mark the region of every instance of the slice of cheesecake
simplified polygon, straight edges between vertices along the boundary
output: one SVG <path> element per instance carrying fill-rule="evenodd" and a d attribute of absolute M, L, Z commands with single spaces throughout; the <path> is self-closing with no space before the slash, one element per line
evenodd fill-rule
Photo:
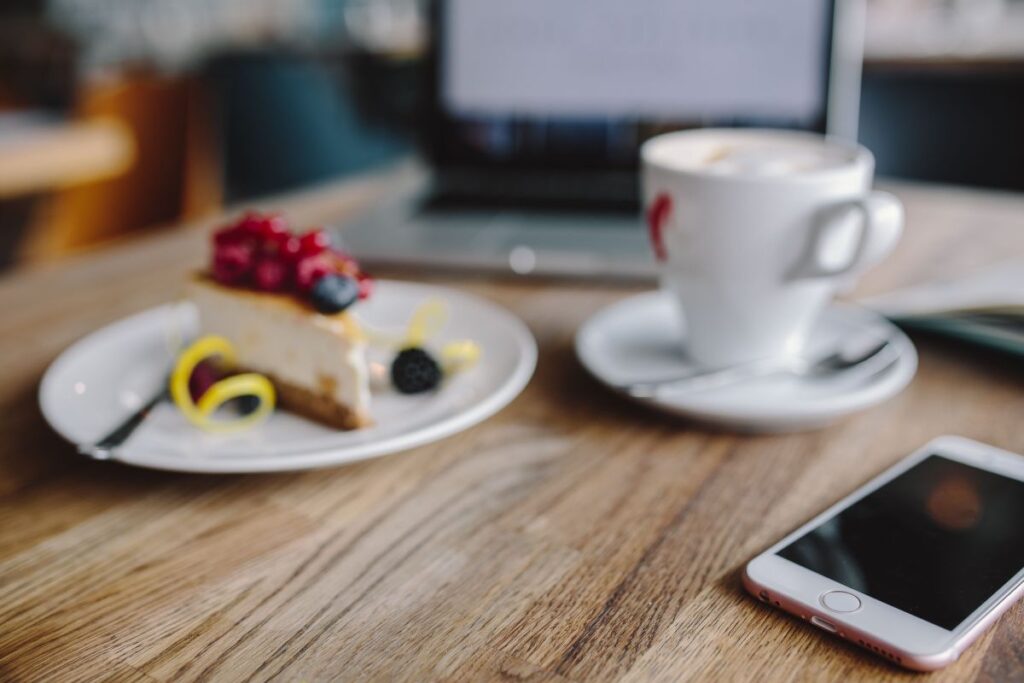
<path fill-rule="evenodd" d="M 370 396 L 365 337 L 348 312 L 328 314 L 319 313 L 304 301 L 290 294 L 253 290 L 223 285 L 204 275 L 197 275 L 188 282 L 187 295 L 199 310 L 200 334 L 220 335 L 229 340 L 236 349 L 238 362 L 242 369 L 266 375 L 275 386 L 281 408 L 340 429 L 356 429 L 370 424 Z"/>
<path fill-rule="evenodd" d="M 221 335 L 234 346 L 239 369 L 263 374 L 275 385 L 278 406 L 339 429 L 356 429 L 370 424 L 370 396 L 366 338 L 348 310 L 371 295 L 373 282 L 349 254 L 331 246 L 329 236 L 320 228 L 297 233 L 279 215 L 250 213 L 214 232 L 208 270 L 188 281 L 188 295 L 198 309 L 201 335 Z"/>

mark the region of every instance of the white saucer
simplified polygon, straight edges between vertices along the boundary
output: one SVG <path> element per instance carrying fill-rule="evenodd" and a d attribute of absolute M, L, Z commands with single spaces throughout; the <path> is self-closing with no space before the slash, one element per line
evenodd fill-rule
<path fill-rule="evenodd" d="M 863 309 L 835 306 L 824 311 L 807 344 L 806 355 L 811 358 L 828 355 L 842 339 L 872 331 L 891 338 L 899 359 L 885 370 L 873 373 L 854 370 L 826 380 L 779 376 L 754 379 L 740 384 L 685 392 L 664 392 L 655 399 L 635 399 L 667 412 L 744 431 L 780 432 L 821 427 L 843 416 L 888 400 L 906 387 L 916 372 L 917 354 L 909 338 L 884 318 Z M 576 353 L 585 368 L 600 381 L 625 395 L 619 386 L 643 378 L 669 377 L 684 373 L 693 366 L 684 353 L 685 331 L 671 299 L 659 291 L 634 296 L 601 310 L 583 325 L 576 335 Z"/>
<path fill-rule="evenodd" d="M 441 345 L 450 340 L 471 339 L 479 343 L 484 353 L 478 365 L 447 380 L 436 393 L 405 397 L 387 387 L 374 392 L 372 410 L 375 426 L 352 432 L 337 431 L 277 410 L 266 423 L 239 435 L 208 434 L 192 427 L 170 403 L 161 403 L 123 446 L 114 451 L 113 459 L 129 464 L 159 469 L 200 472 L 247 472 L 292 470 L 337 465 L 409 449 L 462 431 L 497 412 L 521 392 L 533 373 L 537 355 L 536 342 L 525 325 L 508 311 L 479 298 L 441 287 L 379 280 L 373 298 L 358 305 L 358 317 L 376 329 L 402 331 L 418 305 L 436 298 L 446 302 L 450 319 L 429 345 Z M 38 394 L 44 417 L 58 433 L 74 444 L 95 443 L 156 392 L 170 365 L 169 339 L 194 336 L 197 317 L 191 303 L 165 305 L 130 317 L 95 332 L 72 345 L 47 369 Z"/>

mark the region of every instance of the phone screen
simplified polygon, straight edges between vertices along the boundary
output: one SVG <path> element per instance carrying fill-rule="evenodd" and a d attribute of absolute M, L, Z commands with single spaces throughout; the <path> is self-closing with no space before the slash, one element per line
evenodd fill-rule
<path fill-rule="evenodd" d="M 930 456 L 777 552 L 782 557 L 940 627 L 953 630 L 1024 567 L 1024 482 L 935 455 Z"/>

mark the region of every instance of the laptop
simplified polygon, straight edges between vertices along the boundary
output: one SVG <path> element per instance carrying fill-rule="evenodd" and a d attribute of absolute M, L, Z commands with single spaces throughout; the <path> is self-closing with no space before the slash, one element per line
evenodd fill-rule
<path fill-rule="evenodd" d="M 521 274 L 648 279 L 655 273 L 639 214 L 638 147 L 648 137 L 667 131 L 710 126 L 772 127 L 814 131 L 850 138 L 856 137 L 864 7 L 850 0 L 492 0 L 437 0 L 433 5 L 428 109 L 421 120 L 428 174 L 416 187 L 345 227 L 345 243 L 371 265 L 453 268 Z"/>

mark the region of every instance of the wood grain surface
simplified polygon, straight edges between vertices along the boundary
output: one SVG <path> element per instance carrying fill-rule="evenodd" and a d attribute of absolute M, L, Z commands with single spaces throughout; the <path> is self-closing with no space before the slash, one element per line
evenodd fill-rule
<path fill-rule="evenodd" d="M 183 273 L 203 261 L 207 226 L 192 226 L 87 254 L 44 269 L 17 272 L 0 280 L 0 428 L 0 681 L 313 681 L 330 680 L 697 681 L 923 680 L 748 598 L 737 578 L 744 563 L 768 544 L 936 434 L 957 433 L 1024 452 L 1024 370 L 1020 361 L 928 337 L 915 336 L 921 355 L 919 376 L 896 399 L 820 431 L 782 436 L 737 436 L 651 413 L 607 393 L 583 373 L 572 353 L 573 332 L 595 310 L 638 289 L 583 282 L 546 282 L 390 273 L 454 285 L 496 301 L 525 319 L 542 349 L 537 374 L 522 396 L 491 420 L 446 440 L 398 455 L 335 469 L 274 475 L 210 476 L 169 474 L 83 460 L 45 426 L 34 398 L 41 373 L 63 348 L 96 327 L 176 296 Z M 953 189 L 895 186 L 908 207 L 908 233 L 894 258 L 867 279 L 865 294 L 926 277 L 963 271 L 1024 252 L 1024 198 Z M 1017 606 L 955 664 L 928 680 L 1024 681 L 1024 607 Z M 393 186 L 392 177 L 326 187 L 269 202 L 303 223 L 343 216 Z"/>

